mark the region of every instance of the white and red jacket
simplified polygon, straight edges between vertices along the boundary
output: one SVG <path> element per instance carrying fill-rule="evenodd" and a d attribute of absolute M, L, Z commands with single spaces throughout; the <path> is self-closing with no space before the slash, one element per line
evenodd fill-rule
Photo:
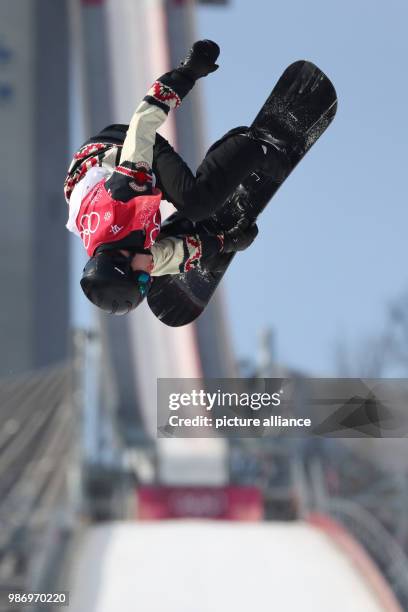
<path fill-rule="evenodd" d="M 113 199 L 106 188 L 105 179 L 101 179 L 88 193 L 82 200 L 75 222 L 76 228 L 90 257 L 92 256 L 100 245 L 121 240 L 134 231 L 144 231 L 144 249 L 148 250 L 152 247 L 160 231 L 160 212 L 161 192 L 155 189 L 152 195 L 137 196 L 125 202 Z"/>
<path fill-rule="evenodd" d="M 154 265 L 152 275 L 175 274 L 186 271 L 200 264 L 202 260 L 220 251 L 221 243 L 217 237 L 195 235 L 179 237 L 166 237 L 155 243 L 160 230 L 160 210 L 161 192 L 153 188 L 154 180 L 151 170 L 153 158 L 153 148 L 157 130 L 164 121 L 169 110 L 178 106 L 182 97 L 168 86 L 156 81 L 132 117 L 123 145 L 107 142 L 94 142 L 84 145 L 75 155 L 68 172 L 64 187 L 65 196 L 69 207 L 68 229 L 80 237 L 89 256 L 93 255 L 99 245 L 121 240 L 133 232 L 141 231 L 143 247 L 152 254 Z"/>

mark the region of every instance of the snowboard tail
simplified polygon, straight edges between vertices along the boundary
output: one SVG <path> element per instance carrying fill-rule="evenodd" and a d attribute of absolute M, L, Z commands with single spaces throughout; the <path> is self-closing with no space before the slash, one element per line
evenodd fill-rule
<path fill-rule="evenodd" d="M 284 140 L 290 152 L 292 167 L 285 180 L 311 147 L 325 131 L 335 116 L 337 105 L 337 98 L 335 90 L 330 80 L 317 66 L 310 62 L 302 60 L 291 64 L 284 72 L 251 125 L 265 129 L 278 138 Z M 155 278 L 147 298 L 150 309 L 165 324 L 174 327 L 183 326 L 193 321 L 203 312 L 236 253 L 224 254 L 220 253 L 213 258 L 206 268 L 197 267 L 183 274 L 167 275 Z M 284 181 L 277 183 L 261 172 L 254 172 L 243 181 L 220 209 L 207 220 L 200 223 L 200 231 L 204 230 L 213 235 L 232 228 L 241 217 L 255 221 Z M 184 220 L 179 213 L 175 213 L 165 224 L 165 234 L 180 235 L 179 229 Z"/>

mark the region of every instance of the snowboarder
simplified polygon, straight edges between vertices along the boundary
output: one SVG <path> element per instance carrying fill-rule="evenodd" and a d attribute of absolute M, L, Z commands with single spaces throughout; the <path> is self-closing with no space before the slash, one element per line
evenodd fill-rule
<path fill-rule="evenodd" d="M 68 229 L 80 237 L 90 258 L 83 271 L 81 287 L 89 300 L 108 313 L 125 314 L 136 308 L 146 295 L 154 276 L 184 272 L 198 265 L 202 266 L 216 254 L 222 252 L 228 253 L 246 249 L 254 240 L 258 231 L 256 225 L 243 218 L 229 231 L 213 236 L 200 232 L 200 223 L 220 207 L 239 184 L 253 171 L 260 170 L 271 175 L 276 182 L 282 181 L 291 169 L 290 155 L 283 142 L 264 131 L 246 127 L 234 128 L 209 149 L 195 176 L 166 140 L 156 133 L 170 111 L 178 106 L 197 80 L 217 70 L 218 45 L 208 39 L 195 43 L 179 67 L 161 76 L 153 85 L 136 110 L 129 125 L 111 125 L 85 143 L 74 156 L 64 186 L 65 197 L 69 205 Z M 163 198 L 170 201 L 186 220 L 190 231 L 179 236 L 165 236 L 156 241 L 160 231 L 160 203 Z"/>

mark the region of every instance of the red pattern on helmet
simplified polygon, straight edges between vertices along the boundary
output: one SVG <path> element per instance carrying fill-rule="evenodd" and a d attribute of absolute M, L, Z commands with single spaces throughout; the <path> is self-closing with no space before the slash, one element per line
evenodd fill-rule
<path fill-rule="evenodd" d="M 68 204 L 73 190 L 77 184 L 85 175 L 90 168 L 94 167 L 99 164 L 99 156 L 92 156 L 94 157 L 89 157 L 80 165 L 76 171 L 73 176 L 68 175 L 65 181 L 64 186 L 64 194 Z"/>
<path fill-rule="evenodd" d="M 106 148 L 106 145 L 105 145 L 101 143 L 91 143 L 80 148 L 74 156 L 74 159 L 78 160 L 90 156 L 92 153 L 96 153 Z"/>

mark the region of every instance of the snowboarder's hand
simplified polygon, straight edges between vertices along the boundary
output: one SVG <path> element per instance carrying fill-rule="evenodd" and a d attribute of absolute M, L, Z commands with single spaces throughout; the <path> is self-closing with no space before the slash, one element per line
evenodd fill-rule
<path fill-rule="evenodd" d="M 225 232 L 221 238 L 223 241 L 223 245 L 222 252 L 229 253 L 244 250 L 250 246 L 255 239 L 258 233 L 258 228 L 255 222 L 243 218 L 239 220 L 237 224 L 232 229 Z"/>
<path fill-rule="evenodd" d="M 194 81 L 197 79 L 205 76 L 217 70 L 219 66 L 215 63 L 220 53 L 220 48 L 215 42 L 208 40 L 201 40 L 194 43 L 187 56 L 181 63 L 181 68 L 178 70 Z"/>

